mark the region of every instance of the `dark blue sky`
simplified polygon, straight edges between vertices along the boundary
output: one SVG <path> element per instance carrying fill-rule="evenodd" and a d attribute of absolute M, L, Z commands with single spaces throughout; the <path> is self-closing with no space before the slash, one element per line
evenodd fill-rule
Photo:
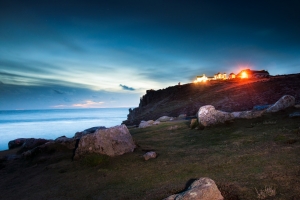
<path fill-rule="evenodd" d="M 147 89 L 160 89 L 179 83 L 189 83 L 198 75 L 204 74 L 211 76 L 217 72 L 238 73 L 242 68 L 263 69 L 268 70 L 272 75 L 298 73 L 300 68 L 300 1 L 281 1 L 271 0 L 249 1 L 200 1 L 156 0 L 148 1 L 144 0 L 128 1 L 121 0 L 113 1 L 68 1 L 62 0 L 52 1 L 44 0 L 30 1 L 0 0 L 0 110 L 5 109 L 73 108 L 86 107 L 138 107 L 139 99 Z"/>

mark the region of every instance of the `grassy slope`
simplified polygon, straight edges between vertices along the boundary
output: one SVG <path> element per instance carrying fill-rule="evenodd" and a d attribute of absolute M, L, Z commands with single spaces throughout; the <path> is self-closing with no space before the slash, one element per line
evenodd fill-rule
<path fill-rule="evenodd" d="M 267 114 L 260 118 L 249 120 L 235 120 L 234 122 L 200 130 L 189 130 L 189 121 L 180 121 L 163 123 L 159 125 L 142 129 L 131 129 L 130 131 L 138 147 L 135 152 L 114 158 L 98 155 L 90 155 L 79 161 L 72 162 L 70 158 L 72 154 L 68 149 L 60 148 L 53 154 L 42 154 L 31 160 L 20 160 L 2 163 L 0 188 L 1 198 L 6 199 L 37 199 L 41 197 L 48 199 L 161 199 L 184 189 L 189 180 L 201 177 L 209 177 L 215 180 L 226 199 L 257 199 L 256 188 L 259 192 L 267 186 L 276 189 L 276 196 L 272 199 L 300 199 L 300 153 L 300 118 L 291 119 L 286 116 L 297 109 L 292 108 L 275 114 Z M 155 150 L 159 156 L 155 159 L 144 161 L 141 155 L 150 150 Z M 10 152 L 0 152 L 1 157 Z"/>

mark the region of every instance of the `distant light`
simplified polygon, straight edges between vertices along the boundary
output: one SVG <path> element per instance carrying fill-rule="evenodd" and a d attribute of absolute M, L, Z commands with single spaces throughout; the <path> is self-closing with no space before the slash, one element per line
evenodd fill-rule
<path fill-rule="evenodd" d="M 248 75 L 244 70 L 241 75 L 241 78 L 248 78 Z"/>

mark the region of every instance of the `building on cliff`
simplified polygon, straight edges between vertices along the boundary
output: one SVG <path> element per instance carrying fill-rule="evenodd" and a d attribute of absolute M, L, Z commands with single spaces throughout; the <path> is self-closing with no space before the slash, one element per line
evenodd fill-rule
<path fill-rule="evenodd" d="M 227 79 L 227 77 L 226 73 L 222 73 L 218 72 L 218 73 L 214 75 L 214 80 L 223 80 Z"/>
<path fill-rule="evenodd" d="M 270 76 L 268 71 L 264 70 L 256 70 L 247 69 L 243 70 L 236 75 L 237 78 L 263 78 L 268 77 Z"/>

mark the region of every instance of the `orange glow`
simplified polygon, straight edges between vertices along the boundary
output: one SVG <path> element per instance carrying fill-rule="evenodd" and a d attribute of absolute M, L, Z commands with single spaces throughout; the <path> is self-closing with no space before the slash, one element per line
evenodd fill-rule
<path fill-rule="evenodd" d="M 241 75 L 241 78 L 248 78 L 248 75 L 244 70 Z"/>

